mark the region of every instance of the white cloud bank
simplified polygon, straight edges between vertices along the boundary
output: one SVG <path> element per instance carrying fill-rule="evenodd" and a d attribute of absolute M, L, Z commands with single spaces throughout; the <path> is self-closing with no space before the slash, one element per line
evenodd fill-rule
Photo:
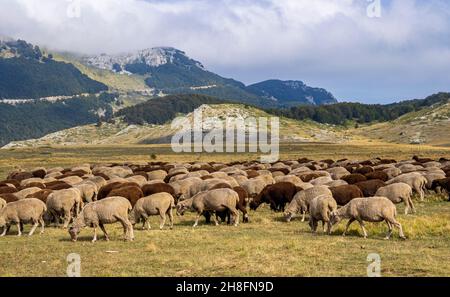
<path fill-rule="evenodd" d="M 366 13 L 368 2 L 364 0 L 270 0 L 168 0 L 0 0 L 0 34 L 7 35 L 59 50 L 66 50 L 87 53 L 115 53 L 157 46 L 172 46 L 186 51 L 188 55 L 201 61 L 207 68 L 220 74 L 242 80 L 248 83 L 271 78 L 300 79 L 310 84 L 325 87 L 344 100 L 357 99 L 371 102 L 409 98 L 422 97 L 437 91 L 450 91 L 450 4 L 444 0 L 382 0 L 382 18 L 369 18 Z M 80 18 L 70 18 L 77 10 L 72 8 L 80 3 Z"/>

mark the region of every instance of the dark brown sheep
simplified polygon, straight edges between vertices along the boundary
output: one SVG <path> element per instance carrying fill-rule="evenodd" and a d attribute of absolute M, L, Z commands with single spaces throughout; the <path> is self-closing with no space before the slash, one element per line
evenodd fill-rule
<path fill-rule="evenodd" d="M 85 175 L 87 173 L 83 170 L 78 170 L 74 171 L 69 171 L 65 173 L 62 175 L 55 177 L 55 179 L 59 180 L 64 178 L 72 176 L 76 176 L 81 177 Z"/>
<path fill-rule="evenodd" d="M 388 174 L 382 171 L 376 171 L 369 173 L 365 174 L 367 180 L 372 180 L 377 179 L 381 180 L 385 182 L 389 180 L 389 178 Z"/>
<path fill-rule="evenodd" d="M 357 183 L 355 185 L 359 187 L 363 193 L 364 195 L 364 197 L 374 197 L 379 188 L 386 186 L 386 183 L 380 180 L 375 180 L 377 179 L 373 180 L 369 180 Z"/>
<path fill-rule="evenodd" d="M 370 166 L 363 166 L 363 167 L 355 169 L 353 172 L 353 173 L 358 174 L 366 175 L 366 174 L 374 172 L 374 169 Z"/>
<path fill-rule="evenodd" d="M 323 176 L 323 175 L 316 173 L 310 173 L 308 174 L 303 174 L 299 176 L 302 181 L 305 182 L 310 182 L 310 181 L 319 177 Z"/>
<path fill-rule="evenodd" d="M 381 160 L 377 163 L 381 164 L 379 165 L 384 164 L 391 164 L 396 163 L 398 162 L 394 159 L 379 159 Z"/>
<path fill-rule="evenodd" d="M 367 179 L 364 175 L 360 174 L 352 174 L 342 177 L 341 179 L 345 181 L 349 184 L 355 184 L 359 182 L 367 181 Z"/>
<path fill-rule="evenodd" d="M 256 177 L 260 175 L 256 170 L 246 170 L 247 176 L 249 179 L 252 178 Z"/>
<path fill-rule="evenodd" d="M 20 187 L 20 182 L 16 180 L 4 180 L 0 182 L 0 186 L 8 186 L 8 184 L 14 185 L 16 188 Z"/>
<path fill-rule="evenodd" d="M 43 179 L 46 175 L 46 173 L 47 175 L 46 170 L 42 169 L 38 169 L 34 171 L 33 170 L 32 175 L 35 177 Z"/>
<path fill-rule="evenodd" d="M 149 196 L 158 193 L 165 192 L 171 194 L 175 199 L 175 191 L 173 187 L 171 185 L 163 183 L 155 183 L 153 184 L 147 184 L 143 186 L 142 185 L 142 189 L 144 196 Z"/>
<path fill-rule="evenodd" d="M 330 159 L 324 159 L 326 160 L 322 160 L 319 162 L 325 163 L 329 165 L 331 165 L 335 163 L 334 160 Z"/>
<path fill-rule="evenodd" d="M 8 175 L 7 180 L 9 180 L 11 179 L 19 181 L 19 182 L 26 179 L 32 178 L 34 177 L 32 173 L 28 172 L 13 172 Z"/>
<path fill-rule="evenodd" d="M 33 182 L 29 183 L 24 186 L 20 187 L 20 189 L 30 188 L 33 187 L 37 187 L 42 189 L 46 188 L 45 184 L 40 182 Z"/>
<path fill-rule="evenodd" d="M 199 178 L 203 179 L 202 180 L 212 179 L 215 177 L 210 175 L 205 175 Z"/>
<path fill-rule="evenodd" d="M 276 172 L 281 172 L 286 175 L 288 175 L 290 171 L 289 169 L 285 168 L 270 168 L 268 169 L 271 173 Z"/>
<path fill-rule="evenodd" d="M 139 199 L 143 197 L 144 197 L 144 195 L 140 187 L 139 186 L 135 186 L 131 185 L 133 186 L 128 186 L 116 188 L 111 190 L 107 196 L 108 197 L 113 197 L 118 196 L 123 197 L 129 200 L 132 206 L 134 206 Z"/>
<path fill-rule="evenodd" d="M 113 189 L 132 186 L 140 187 L 137 183 L 133 182 L 114 182 L 109 184 L 108 184 L 101 187 L 99 190 L 97 197 L 98 200 L 103 199 L 107 197 L 112 197 L 108 195 Z"/>
<path fill-rule="evenodd" d="M 350 201 L 355 198 L 361 198 L 365 196 L 359 187 L 355 185 L 341 185 L 343 186 L 332 187 L 328 188 L 332 191 L 333 197 L 336 201 L 338 205 L 343 206 L 347 204 Z"/>
<path fill-rule="evenodd" d="M 417 156 L 413 156 L 413 160 L 414 160 L 419 163 L 426 163 L 435 161 L 435 160 L 428 158 L 420 158 Z"/>
<path fill-rule="evenodd" d="M 280 182 L 272 185 L 266 186 L 253 200 L 250 204 L 250 208 L 255 211 L 262 203 L 266 203 L 270 204 L 271 209 L 275 211 L 284 211 L 286 203 L 290 203 L 297 192 L 304 189 L 297 187 L 293 184 L 289 182 Z"/>
<path fill-rule="evenodd" d="M 446 190 L 449 196 L 449 200 L 447 201 L 450 201 L 450 177 L 448 177 L 444 179 L 441 179 L 433 181 L 432 186 L 431 188 L 436 191 L 437 188 L 440 187 Z"/>
<path fill-rule="evenodd" d="M 7 203 L 12 202 L 18 201 L 20 199 L 12 193 L 3 193 L 5 194 L 0 194 L 0 198 L 4 199 Z"/>
<path fill-rule="evenodd" d="M 72 186 L 67 183 L 63 181 L 53 181 L 51 182 L 45 183 L 46 189 L 57 190 L 68 189 L 72 187 Z"/>
<path fill-rule="evenodd" d="M 15 193 L 19 191 L 14 187 L 6 186 L 1 186 L 0 189 L 0 194 Z"/>
<path fill-rule="evenodd" d="M 32 194 L 27 195 L 26 198 L 36 198 L 46 203 L 47 202 L 47 198 L 52 192 L 53 194 L 53 190 L 48 189 L 44 189 L 40 191 Z"/>

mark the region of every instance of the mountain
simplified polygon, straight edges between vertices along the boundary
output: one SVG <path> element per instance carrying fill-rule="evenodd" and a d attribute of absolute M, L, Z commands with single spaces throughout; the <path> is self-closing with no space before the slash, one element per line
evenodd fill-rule
<path fill-rule="evenodd" d="M 44 55 L 38 46 L 34 46 L 22 40 L 15 41 L 3 38 L 0 41 L 0 99 L 35 99 L 44 97 L 61 96 L 69 96 L 88 93 L 92 94 L 108 90 L 107 86 L 91 79 L 82 73 L 73 65 L 55 61 L 51 55 Z"/>
<path fill-rule="evenodd" d="M 139 51 L 135 53 L 116 55 L 105 55 L 84 57 L 85 64 L 90 66 L 124 75 L 140 75 L 145 77 L 145 83 L 151 88 L 155 90 L 155 94 L 200 94 L 212 96 L 231 101 L 249 104 L 266 108 L 273 107 L 273 108 L 294 106 L 300 104 L 329 104 L 337 102 L 333 95 L 323 89 L 309 87 L 299 81 L 268 81 L 247 87 L 241 82 L 218 75 L 205 69 L 201 62 L 189 58 L 185 52 L 169 47 L 158 47 Z"/>
<path fill-rule="evenodd" d="M 314 105 L 321 105 L 338 103 L 337 102 L 336 98 L 329 92 L 324 89 L 309 87 L 301 81 L 294 81 L 268 80 L 245 87 L 247 91 L 261 97 L 278 102 L 281 106 L 293 106 L 301 104 Z"/>

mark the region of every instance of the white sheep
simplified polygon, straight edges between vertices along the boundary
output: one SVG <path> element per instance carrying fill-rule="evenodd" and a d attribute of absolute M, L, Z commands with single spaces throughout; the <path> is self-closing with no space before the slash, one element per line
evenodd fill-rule
<path fill-rule="evenodd" d="M 323 231 L 325 234 L 325 224 L 327 224 L 327 233 L 330 234 L 331 232 L 330 216 L 333 211 L 337 210 L 337 204 L 335 200 L 334 200 L 332 196 L 325 195 L 321 195 L 311 200 L 310 205 L 310 217 L 309 224 L 311 228 L 312 232 L 316 232 L 318 226 L 318 222 L 322 220 L 322 225 Z"/>
<path fill-rule="evenodd" d="M 143 219 L 143 229 L 145 230 L 146 224 L 149 230 L 151 228 L 148 218 L 153 215 L 159 215 L 161 219 L 160 222 L 160 229 L 163 229 L 166 219 L 166 215 L 170 216 L 169 217 L 170 225 L 170 229 L 174 228 L 173 227 L 173 217 L 172 208 L 175 208 L 175 204 L 174 199 L 172 195 L 168 193 L 158 193 L 145 197 L 141 198 L 137 201 L 132 210 L 130 214 L 130 222 L 134 225 Z"/>
<path fill-rule="evenodd" d="M 284 213 L 286 221 L 288 222 L 298 213 L 302 212 L 302 222 L 306 221 L 305 220 L 306 212 L 308 211 L 310 202 L 313 199 L 319 196 L 325 195 L 328 196 L 333 197 L 332 193 L 327 186 L 317 186 L 299 192 L 295 195 Z"/>
<path fill-rule="evenodd" d="M 69 231 L 72 241 L 76 241 L 81 229 L 88 227 L 93 227 L 94 231 L 94 235 L 92 241 L 93 242 L 97 241 L 97 229 L 99 226 L 105 236 L 105 240 L 109 241 L 109 237 L 103 224 L 110 224 L 120 222 L 123 227 L 125 240 L 133 240 L 134 236 L 133 227 L 128 218 L 128 214 L 132 209 L 131 203 L 126 198 L 120 197 L 109 197 L 104 199 L 87 204 L 83 209 L 79 216 L 76 218 Z"/>
<path fill-rule="evenodd" d="M 0 236 L 5 236 L 9 229 L 12 224 L 16 224 L 18 231 L 18 236 L 22 236 L 22 224 L 27 223 L 32 223 L 33 226 L 28 235 L 32 236 L 39 224 L 41 225 L 41 235 L 44 231 L 45 223 L 44 224 L 43 216 L 47 209 L 45 203 L 38 199 L 32 198 L 25 199 L 8 203 L 4 208 L 0 210 L 0 228 L 3 228 L 3 232 Z"/>
<path fill-rule="evenodd" d="M 368 198 L 356 198 L 352 200 L 347 204 L 339 209 L 331 213 L 331 217 L 330 224 L 334 225 L 343 219 L 349 219 L 343 234 L 345 236 L 349 227 L 355 220 L 358 221 L 363 231 L 364 238 L 367 238 L 367 232 L 364 225 L 364 221 L 371 222 L 379 222 L 386 221 L 389 230 L 385 239 L 389 239 L 393 230 L 392 226 L 398 227 L 400 238 L 405 239 L 405 238 L 401 224 L 395 218 L 397 214 L 396 208 L 392 201 L 385 197 L 370 197 Z"/>
<path fill-rule="evenodd" d="M 408 173 L 400 175 L 388 181 L 386 184 L 390 184 L 402 182 L 408 184 L 415 191 L 420 195 L 420 200 L 424 202 L 425 190 L 426 186 L 427 182 L 428 182 L 426 178 L 419 173 L 415 172 L 410 172 L 412 173 Z"/>
<path fill-rule="evenodd" d="M 80 213 L 83 203 L 80 190 L 73 188 L 56 191 L 50 194 L 47 198 L 47 202 L 46 202 L 49 213 L 53 216 L 58 224 L 62 216 L 64 220 L 63 228 L 66 229 L 68 226 L 72 218 L 72 212 L 74 209 L 76 217 Z"/>
<path fill-rule="evenodd" d="M 376 196 L 386 197 L 394 203 L 396 204 L 404 202 L 405 206 L 405 215 L 409 213 L 410 208 L 415 214 L 416 211 L 412 199 L 412 188 L 408 184 L 404 183 L 394 183 L 378 189 L 375 195 Z"/>

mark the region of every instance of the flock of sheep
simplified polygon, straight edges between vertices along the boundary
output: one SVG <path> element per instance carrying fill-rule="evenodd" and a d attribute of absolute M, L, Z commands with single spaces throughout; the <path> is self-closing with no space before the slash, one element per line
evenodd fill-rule
<path fill-rule="evenodd" d="M 411 160 L 399 161 L 378 158 L 364 161 L 344 160 L 330 160 L 314 161 L 306 158 L 267 164 L 256 162 L 235 162 L 227 164 L 215 162 L 171 163 L 161 162 L 125 164 L 82 165 L 70 168 L 39 168 L 29 171 L 16 171 L 9 174 L 6 180 L 0 182 L 0 236 L 5 236 L 13 225 L 17 225 L 17 235 L 22 235 L 23 224 L 33 224 L 29 233 L 30 237 L 39 226 L 43 234 L 45 225 L 58 225 L 68 230 L 72 240 L 76 241 L 81 229 L 92 226 L 94 233 L 93 241 L 97 241 L 97 228 L 101 229 L 108 241 L 108 234 L 104 225 L 118 222 L 122 224 L 126 240 L 134 240 L 134 225 L 142 223 L 142 228 L 150 228 L 149 216 L 160 216 L 160 230 L 164 227 L 167 216 L 173 228 L 173 208 L 181 216 L 188 210 L 196 213 L 194 227 L 198 225 L 200 218 L 205 217 L 207 224 L 212 219 L 216 225 L 221 221 L 237 226 L 241 212 L 243 222 L 249 222 L 249 208 L 255 212 L 262 203 L 268 204 L 273 211 L 282 212 L 286 222 L 299 215 L 304 222 L 308 212 L 310 229 L 316 233 L 318 222 L 322 222 L 323 231 L 330 234 L 333 226 L 343 219 L 349 219 L 344 235 L 352 222 L 358 221 L 366 238 L 365 222 L 386 222 L 389 230 L 386 239 L 390 238 L 394 227 L 398 228 L 400 237 L 405 238 L 401 225 L 396 219 L 397 212 L 395 204 L 405 203 L 405 214 L 416 211 L 412 197 L 414 192 L 422 202 L 427 191 L 450 193 L 450 160 L 443 158 L 436 160 L 415 157 Z"/>

